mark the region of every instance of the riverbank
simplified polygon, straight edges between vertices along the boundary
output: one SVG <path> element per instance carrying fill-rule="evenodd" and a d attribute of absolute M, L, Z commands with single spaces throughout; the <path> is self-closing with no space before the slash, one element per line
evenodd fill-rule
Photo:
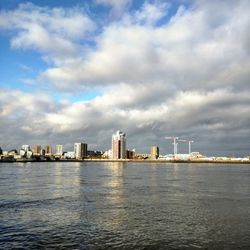
<path fill-rule="evenodd" d="M 224 160 L 216 159 L 210 160 L 204 159 L 181 160 L 177 159 L 170 159 L 172 160 L 166 159 L 147 159 L 143 160 L 135 159 L 115 159 L 117 160 L 109 159 L 70 159 L 50 160 L 46 160 L 26 159 L 16 159 L 18 160 L 12 159 L 1 159 L 0 162 L 7 162 L 11 163 L 20 162 L 26 163 L 27 162 L 33 163 L 32 162 L 84 162 L 111 162 L 128 163 L 132 162 L 133 163 L 201 163 L 230 164 L 250 164 L 250 160 L 243 160 L 245 161 L 239 160 Z"/>

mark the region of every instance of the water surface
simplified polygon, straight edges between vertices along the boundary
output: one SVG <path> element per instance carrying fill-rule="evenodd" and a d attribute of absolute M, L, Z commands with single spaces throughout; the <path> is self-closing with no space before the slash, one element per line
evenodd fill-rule
<path fill-rule="evenodd" d="M 121 249 L 250 249 L 250 165 L 183 164 L 99 163 L 50 162 L 52 163 L 0 163 L 0 249 Z"/>

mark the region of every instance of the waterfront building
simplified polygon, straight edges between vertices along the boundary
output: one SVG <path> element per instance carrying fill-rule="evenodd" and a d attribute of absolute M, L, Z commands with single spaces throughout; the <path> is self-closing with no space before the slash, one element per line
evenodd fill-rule
<path fill-rule="evenodd" d="M 69 151 L 71 152 L 67 152 L 64 154 L 64 158 L 67 159 L 74 159 L 75 157 L 75 152 L 73 151 Z"/>
<path fill-rule="evenodd" d="M 121 131 L 117 131 L 116 134 L 113 134 L 112 139 L 112 158 L 115 159 L 126 159 L 127 154 L 126 149 L 126 134 Z"/>
<path fill-rule="evenodd" d="M 151 159 L 157 159 L 159 156 L 159 147 L 157 146 L 152 146 L 151 149 Z"/>
<path fill-rule="evenodd" d="M 50 145 L 46 145 L 45 148 L 45 155 L 52 155 L 52 146 Z"/>
<path fill-rule="evenodd" d="M 87 153 L 88 157 L 93 158 L 101 158 L 103 154 L 103 152 L 101 151 L 95 151 L 91 150 L 89 151 L 88 149 Z"/>
<path fill-rule="evenodd" d="M 41 149 L 40 154 L 41 156 L 45 156 L 45 149 Z"/>
<path fill-rule="evenodd" d="M 134 150 L 130 150 L 128 149 L 126 153 L 127 153 L 127 157 L 125 158 L 130 159 L 134 159 L 135 157 L 135 150 L 133 149 Z"/>
<path fill-rule="evenodd" d="M 136 153 L 135 155 L 135 159 L 147 159 L 151 157 L 151 155 L 150 154 L 142 153 Z"/>
<path fill-rule="evenodd" d="M 33 149 L 33 154 L 36 155 L 40 155 L 41 153 L 41 145 L 35 145 Z"/>
<path fill-rule="evenodd" d="M 21 149 L 25 151 L 26 152 L 31 151 L 31 147 L 28 145 L 22 145 Z"/>
<path fill-rule="evenodd" d="M 201 158 L 204 156 L 199 152 L 192 152 L 188 155 L 190 155 L 190 158 Z"/>
<path fill-rule="evenodd" d="M 63 151 L 63 145 L 56 145 L 56 153 L 54 154 L 59 155 L 61 155 L 62 157 Z"/>
<path fill-rule="evenodd" d="M 110 149 L 106 151 L 105 151 L 102 156 L 102 158 L 105 158 L 112 159 L 112 150 Z"/>
<path fill-rule="evenodd" d="M 31 158 L 33 155 L 33 151 L 32 153 L 31 149 L 29 145 L 22 145 L 22 146 L 19 152 L 20 156 L 24 158 Z"/>
<path fill-rule="evenodd" d="M 76 143 L 74 144 L 74 148 L 75 158 L 77 159 L 81 159 L 85 157 L 87 157 L 87 144 L 85 143 Z"/>
<path fill-rule="evenodd" d="M 5 151 L 4 150 L 3 154 L 10 155 L 14 155 L 18 153 L 19 152 L 15 149 L 11 149 L 13 150 Z"/>

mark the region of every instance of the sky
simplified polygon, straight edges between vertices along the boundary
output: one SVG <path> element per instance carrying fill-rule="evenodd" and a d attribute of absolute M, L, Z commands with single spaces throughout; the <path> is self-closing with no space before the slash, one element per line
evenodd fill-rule
<path fill-rule="evenodd" d="M 138 152 L 148 153 L 153 145 L 159 146 L 161 155 L 173 153 L 173 144 L 164 137 L 173 136 L 194 141 L 192 149 L 205 155 L 250 156 L 250 1 L 246 0 L 164 0 L 85 0 L 62 0 L 58 1 L 40 0 L 32 1 L 10 0 L 0 0 L 0 147 L 5 150 L 20 148 L 22 144 L 36 145 L 63 144 L 66 150 L 72 151 L 74 142 L 86 142 L 90 150 L 107 150 L 111 148 L 111 136 L 119 129 L 127 134 L 127 147 Z M 179 142 L 179 153 L 188 153 L 188 144 Z"/>

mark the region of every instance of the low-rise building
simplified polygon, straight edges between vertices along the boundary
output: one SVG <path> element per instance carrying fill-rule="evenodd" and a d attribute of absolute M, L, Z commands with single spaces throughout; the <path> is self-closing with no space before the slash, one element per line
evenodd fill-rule
<path fill-rule="evenodd" d="M 102 158 L 103 152 L 101 151 L 95 151 L 89 150 L 91 151 L 87 151 L 87 156 L 90 158 Z"/>
<path fill-rule="evenodd" d="M 75 153 L 73 150 L 72 152 L 68 152 L 64 153 L 64 158 L 67 159 L 74 159 L 75 157 Z"/>
<path fill-rule="evenodd" d="M 105 151 L 102 156 L 102 158 L 107 159 L 112 159 L 113 153 L 112 155 L 112 150 L 110 149 L 106 151 Z"/>
<path fill-rule="evenodd" d="M 135 159 L 147 159 L 151 157 L 151 155 L 150 154 L 140 153 L 136 153 L 135 155 Z"/>
<path fill-rule="evenodd" d="M 133 149 L 134 150 L 129 150 L 128 148 L 127 153 L 127 159 L 134 159 L 135 157 L 135 150 Z"/>

